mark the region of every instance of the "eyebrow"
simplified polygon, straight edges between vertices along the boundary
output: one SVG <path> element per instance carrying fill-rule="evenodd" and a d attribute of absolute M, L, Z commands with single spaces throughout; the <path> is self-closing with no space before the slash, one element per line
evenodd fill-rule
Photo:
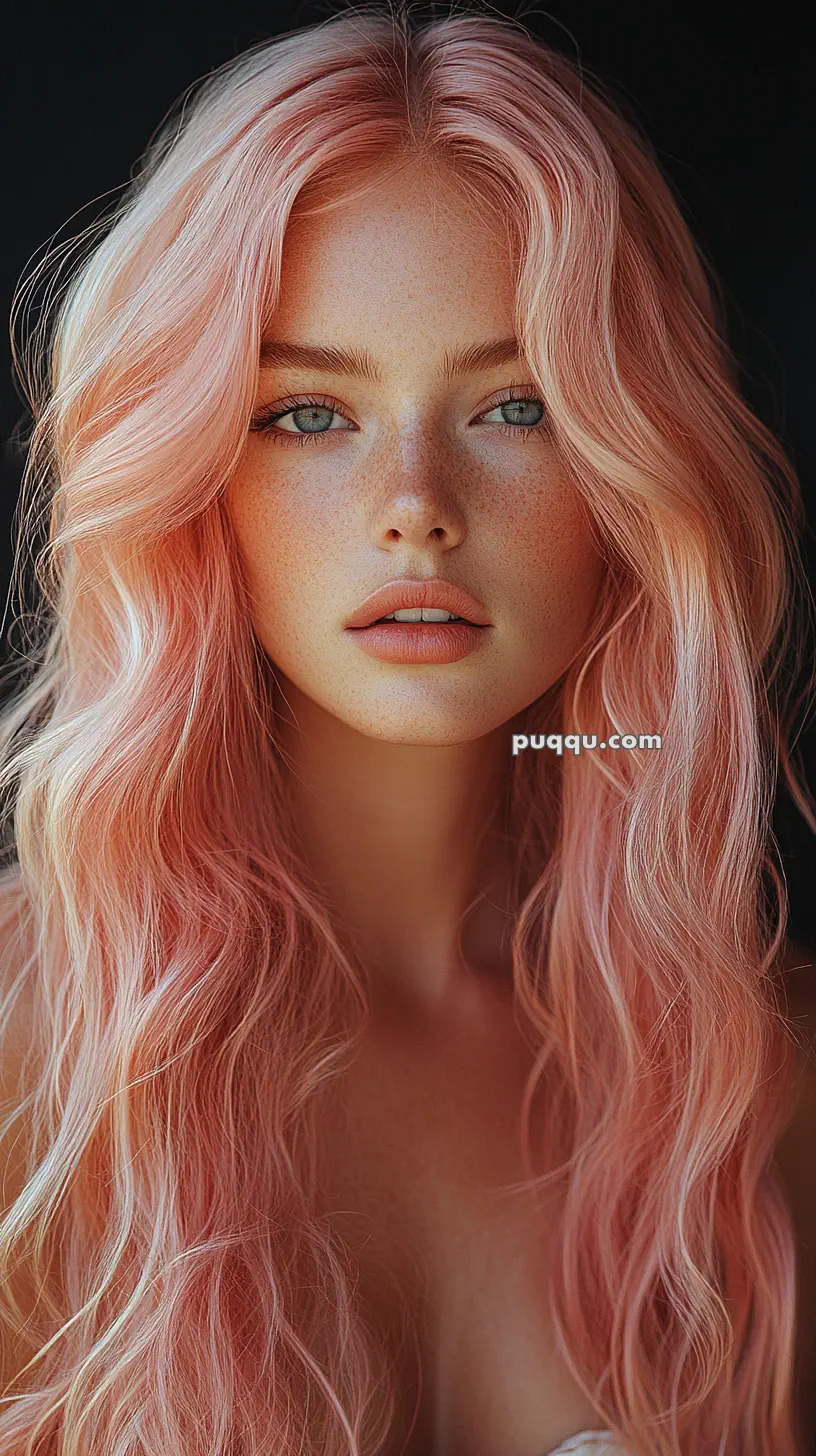
<path fill-rule="evenodd" d="M 373 357 L 365 350 L 319 346 L 299 343 L 267 340 L 261 344 L 259 360 L 261 368 L 274 366 L 350 375 L 378 384 L 384 381 Z M 522 354 L 518 338 L 511 337 L 463 347 L 444 354 L 441 373 L 446 382 L 463 374 L 486 370 L 506 363 L 521 360 Z"/>

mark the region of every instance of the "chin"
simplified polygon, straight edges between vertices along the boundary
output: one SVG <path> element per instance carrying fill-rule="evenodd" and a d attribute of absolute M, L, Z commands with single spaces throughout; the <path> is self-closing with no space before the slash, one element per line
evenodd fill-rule
<path fill-rule="evenodd" d="M 491 730 L 478 727 L 471 728 L 450 725 L 446 728 L 432 725 L 418 723 L 414 725 L 396 724 L 392 728 L 383 724 L 361 725 L 359 730 L 367 736 L 383 742 L 413 746 L 438 747 L 450 746 L 476 740 Z"/>
<path fill-rule="evenodd" d="M 475 741 L 506 727 L 508 757 L 511 750 L 512 723 L 518 712 L 540 694 L 540 689 L 526 694 L 517 685 L 494 680 L 488 673 L 470 682 L 408 680 L 372 681 L 359 672 L 334 678 L 328 665 L 320 676 L 317 672 L 287 671 L 278 664 L 275 670 L 277 681 L 295 716 L 318 725 L 320 714 L 336 721 L 364 737 L 381 742 L 411 746 L 446 747 Z"/>

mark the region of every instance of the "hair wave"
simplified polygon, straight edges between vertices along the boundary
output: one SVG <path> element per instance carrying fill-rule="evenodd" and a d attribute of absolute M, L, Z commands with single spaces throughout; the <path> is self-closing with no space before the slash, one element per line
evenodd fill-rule
<path fill-rule="evenodd" d="M 165 122 L 132 181 L 63 288 L 52 251 L 19 291 L 14 318 L 51 274 L 49 299 L 17 361 L 34 413 L 14 571 L 46 519 L 32 649 L 0 718 L 0 774 L 7 839 L 2 922 L 21 932 L 0 1008 L 2 1030 L 19 995 L 30 996 L 36 1034 L 26 1063 L 32 1089 L 3 1127 L 28 1114 L 26 1184 L 0 1221 L 0 1321 L 30 1358 L 0 1412 L 4 1456 L 255 1456 L 261 1452 L 364 1456 L 382 1449 L 395 1417 L 393 1374 L 359 1314 L 352 1263 L 314 1207 L 315 1098 L 344 1068 L 369 1014 L 364 983 L 296 849 L 276 736 L 272 674 L 252 630 L 242 571 L 222 497 L 244 447 L 258 379 L 258 341 L 278 301 L 282 241 L 290 214 L 329 208 L 389 169 L 421 164 L 460 179 L 518 250 L 517 328 L 548 407 L 556 444 L 589 509 L 609 570 L 586 650 L 529 718 L 576 732 L 661 731 L 663 751 L 516 758 L 512 801 L 519 862 L 535 881 L 520 907 L 512 945 L 518 1011 L 539 1053 L 525 1101 L 547 1088 L 548 1163 L 565 1182 L 549 1296 L 560 1347 L 586 1392 L 636 1456 L 800 1456 L 792 1399 L 796 1249 L 772 1154 L 791 1104 L 791 1042 L 773 972 L 788 909 L 770 821 L 778 766 L 814 830 L 811 800 L 792 767 L 793 683 L 810 622 L 797 537 L 805 520 L 796 474 L 781 446 L 741 399 L 717 283 L 640 128 L 584 71 L 515 22 L 475 8 L 426 21 L 373 3 L 253 47 L 208 77 Z M 28 1322 L 13 1293 L 22 1268 L 31 1272 L 38 1305 Z"/>

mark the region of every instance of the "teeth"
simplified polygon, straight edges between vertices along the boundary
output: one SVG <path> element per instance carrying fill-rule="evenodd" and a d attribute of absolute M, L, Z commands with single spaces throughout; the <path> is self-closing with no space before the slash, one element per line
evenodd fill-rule
<path fill-rule="evenodd" d="M 409 609 L 401 609 L 380 620 L 403 622 L 437 622 L 458 621 L 463 619 L 442 609 L 428 608 L 411 608 Z"/>

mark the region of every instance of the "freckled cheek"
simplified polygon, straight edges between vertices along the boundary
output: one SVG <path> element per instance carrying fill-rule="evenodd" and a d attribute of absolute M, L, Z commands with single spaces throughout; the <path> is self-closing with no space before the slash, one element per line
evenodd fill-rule
<path fill-rule="evenodd" d="M 523 619 L 539 621 L 544 629 L 567 625 L 579 627 L 589 613 L 605 570 L 605 564 L 597 549 L 587 513 L 573 487 L 566 481 L 555 481 L 507 499 L 501 522 L 496 528 L 495 539 L 500 548 L 499 559 L 505 563 L 507 600 Z"/>
<path fill-rule="evenodd" d="M 234 505 L 232 511 L 253 602 L 253 611 L 266 646 L 286 639 L 305 648 L 312 619 L 303 614 L 303 603 L 325 597 L 334 563 L 342 562 L 343 511 L 330 488 L 323 490 L 278 481 L 255 483 Z"/>

